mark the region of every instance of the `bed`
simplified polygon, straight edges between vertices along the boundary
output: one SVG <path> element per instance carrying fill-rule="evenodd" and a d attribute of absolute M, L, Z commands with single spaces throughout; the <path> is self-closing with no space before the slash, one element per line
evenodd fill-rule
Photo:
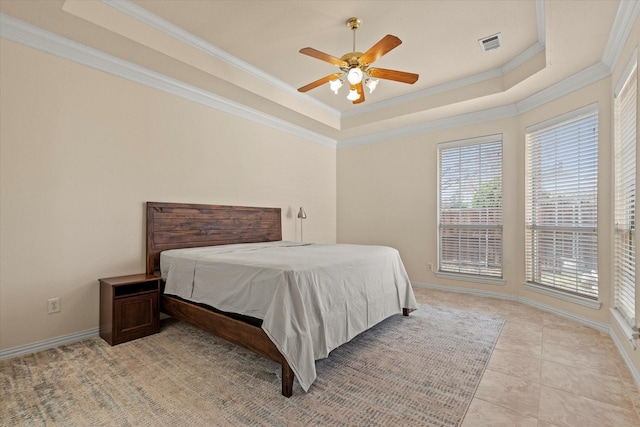
<path fill-rule="evenodd" d="M 330 351 L 387 317 L 401 312 L 406 316 L 417 305 L 397 251 L 387 247 L 352 245 L 324 245 L 282 241 L 281 209 L 268 208 L 147 202 L 147 273 L 163 275 L 164 291 L 161 300 L 161 311 L 177 319 L 187 322 L 275 361 L 282 366 L 282 394 L 287 397 L 292 396 L 294 375 L 305 392 L 315 378 L 315 360 L 328 356 Z"/>

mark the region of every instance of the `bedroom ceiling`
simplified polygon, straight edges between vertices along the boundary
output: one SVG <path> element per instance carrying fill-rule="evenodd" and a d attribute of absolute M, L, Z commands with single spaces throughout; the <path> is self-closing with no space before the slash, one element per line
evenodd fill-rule
<path fill-rule="evenodd" d="M 603 77 L 611 70 L 605 60 L 619 7 L 620 1 L 467 0 L 451 1 L 283 1 L 125 0 L 116 1 L 56 0 L 1 0 L 0 12 L 138 65 L 246 107 L 266 117 L 335 141 L 358 141 L 370 135 L 411 128 L 457 116 L 513 106 L 580 73 Z M 336 71 L 334 66 L 299 53 L 302 47 L 311 47 L 338 57 L 352 50 L 352 34 L 345 22 L 354 15 L 363 21 L 356 38 L 356 49 L 363 52 L 387 34 L 398 36 L 403 43 L 376 62 L 375 66 L 417 73 L 421 78 L 412 85 L 383 80 L 363 104 L 354 105 L 346 99 L 346 86 L 335 96 L 326 84 L 301 95 L 296 88 Z M 501 32 L 502 47 L 483 53 L 477 40 Z"/>

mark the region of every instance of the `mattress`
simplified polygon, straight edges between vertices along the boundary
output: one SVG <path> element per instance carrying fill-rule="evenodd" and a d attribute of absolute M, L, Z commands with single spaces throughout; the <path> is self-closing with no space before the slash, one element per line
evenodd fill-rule
<path fill-rule="evenodd" d="M 287 360 L 303 390 L 307 391 L 316 377 L 315 360 L 327 357 L 331 351 L 388 317 L 402 312 L 403 308 L 416 309 L 417 305 L 408 276 L 396 249 L 382 246 L 336 244 L 318 244 L 279 241 L 270 242 L 169 250 L 161 253 L 160 261 L 162 278 L 166 281 L 165 292 L 198 303 L 206 304 L 224 312 L 235 313 L 262 319 L 262 328 Z"/>

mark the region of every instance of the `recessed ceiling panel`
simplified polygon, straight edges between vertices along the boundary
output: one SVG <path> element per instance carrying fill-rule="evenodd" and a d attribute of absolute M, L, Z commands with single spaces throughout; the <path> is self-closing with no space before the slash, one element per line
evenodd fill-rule
<path fill-rule="evenodd" d="M 388 33 L 399 37 L 403 43 L 376 63 L 376 67 L 419 73 L 420 79 L 413 85 L 382 81 L 374 93 L 367 97 L 367 103 L 377 102 L 499 68 L 536 43 L 538 39 L 535 1 L 277 1 L 172 1 L 136 0 L 137 4 L 159 16 L 296 88 L 335 72 L 337 67 L 300 54 L 300 48 L 311 47 L 337 57 L 352 51 L 353 35 L 345 22 L 354 15 L 363 21 L 356 35 L 356 51 L 364 52 Z M 334 95 L 327 85 L 312 90 L 307 94 L 341 111 L 353 108 L 346 99 L 347 89 L 343 88 L 339 95 Z M 478 39 L 498 32 L 502 34 L 503 46 L 487 54 L 478 49 Z"/>

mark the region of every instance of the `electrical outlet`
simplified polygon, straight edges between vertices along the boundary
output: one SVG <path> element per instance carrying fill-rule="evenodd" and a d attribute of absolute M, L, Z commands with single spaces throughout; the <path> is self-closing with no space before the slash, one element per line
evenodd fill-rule
<path fill-rule="evenodd" d="M 60 299 L 61 298 L 58 297 L 54 298 L 48 299 L 48 306 L 47 304 L 48 310 L 48 314 L 60 312 Z"/>
<path fill-rule="evenodd" d="M 434 266 L 433 263 L 428 263 L 427 266 L 428 271 L 432 271 L 434 270 Z"/>

